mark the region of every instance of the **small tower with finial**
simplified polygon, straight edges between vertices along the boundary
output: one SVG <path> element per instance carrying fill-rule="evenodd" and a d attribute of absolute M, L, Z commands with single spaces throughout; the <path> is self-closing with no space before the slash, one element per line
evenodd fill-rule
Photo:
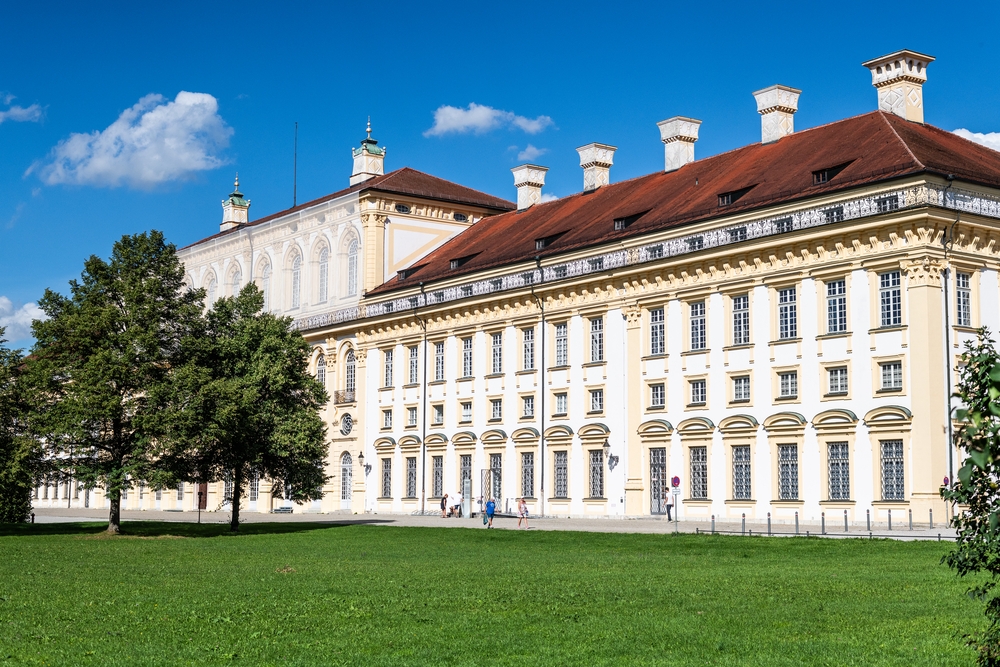
<path fill-rule="evenodd" d="M 366 132 L 368 136 L 361 142 L 361 146 L 352 150 L 353 162 L 353 172 L 350 179 L 350 185 L 354 185 L 374 177 L 384 175 L 384 160 L 387 148 L 378 146 L 378 142 L 371 137 L 371 125 L 369 116 Z"/>
<path fill-rule="evenodd" d="M 242 193 L 239 190 L 239 180 L 237 172 L 234 184 L 234 190 L 227 199 L 222 201 L 222 205 L 224 213 L 222 222 L 220 226 L 220 231 L 225 231 L 231 229 L 248 222 L 248 210 L 250 206 L 250 201 L 244 198 Z"/>

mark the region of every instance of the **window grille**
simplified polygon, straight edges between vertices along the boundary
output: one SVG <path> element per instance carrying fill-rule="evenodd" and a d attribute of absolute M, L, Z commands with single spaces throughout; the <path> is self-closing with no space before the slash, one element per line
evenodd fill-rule
<path fill-rule="evenodd" d="M 662 355 L 665 351 L 665 336 L 664 309 L 662 308 L 650 309 L 650 355 Z"/>
<path fill-rule="evenodd" d="M 444 495 L 443 486 L 443 456 L 434 456 L 432 460 L 432 497 L 440 498 Z"/>
<path fill-rule="evenodd" d="M 689 251 L 695 251 L 703 249 L 704 245 L 704 237 L 700 236 L 696 236 L 687 239 L 687 243 Z"/>
<path fill-rule="evenodd" d="M 751 470 L 751 451 L 750 446 L 736 446 L 732 448 L 733 460 L 733 498 L 739 500 L 748 500 L 752 498 Z"/>
<path fill-rule="evenodd" d="M 493 497 L 498 499 L 502 499 L 502 453 L 492 453 L 490 457 L 491 488 Z"/>
<path fill-rule="evenodd" d="M 797 500 L 799 496 L 798 480 L 799 480 L 797 445 L 778 445 L 779 500 Z"/>
<path fill-rule="evenodd" d="M 322 303 L 328 301 L 329 250 L 325 247 L 320 251 L 318 268 L 319 278 L 319 301 Z"/>
<path fill-rule="evenodd" d="M 259 498 L 260 482 L 260 472 L 255 470 L 251 473 L 248 493 L 250 501 L 257 501 Z M 178 492 L 178 500 L 183 499 L 183 484 L 180 484 Z M 347 454 L 348 458 L 351 455 Z"/>
<path fill-rule="evenodd" d="M 826 223 L 834 223 L 843 221 L 844 215 L 843 206 L 836 206 L 824 211 L 824 215 Z"/>
<path fill-rule="evenodd" d="M 707 447 L 691 447 L 689 451 L 690 461 L 691 498 L 696 499 L 708 499 L 707 464 Z"/>
<path fill-rule="evenodd" d="M 341 457 L 341 488 L 340 499 L 343 501 L 350 501 L 352 498 L 352 492 L 353 460 L 350 453 L 344 452 Z"/>
<path fill-rule="evenodd" d="M 588 260 L 588 267 L 590 271 L 598 271 L 603 270 L 604 264 L 604 260 L 602 256 L 597 258 L 593 258 Z"/>
<path fill-rule="evenodd" d="M 392 429 L 392 409 L 388 409 L 382 411 L 383 417 L 383 429 Z"/>
<path fill-rule="evenodd" d="M 690 382 L 691 404 L 705 404 L 707 400 L 706 381 L 704 380 L 696 380 Z"/>
<path fill-rule="evenodd" d="M 465 492 L 465 483 L 467 479 L 470 483 L 470 487 L 471 489 L 472 469 L 472 455 L 468 454 L 463 454 L 460 459 L 460 487 L 459 491 L 464 494 Z"/>
<path fill-rule="evenodd" d="M 356 390 L 356 360 L 354 350 L 348 350 L 345 357 L 345 387 L 346 391 L 353 395 Z"/>
<path fill-rule="evenodd" d="M 591 390 L 590 393 L 591 402 L 590 411 L 593 412 L 603 411 L 604 407 L 603 396 L 603 390 L 600 389 L 596 390 Z"/>
<path fill-rule="evenodd" d="M 299 308 L 301 304 L 301 256 L 296 256 L 293 261 L 292 266 L 292 299 L 291 308 Z"/>
<path fill-rule="evenodd" d="M 413 427 L 417 425 L 417 407 L 408 407 L 407 410 L 407 426 Z"/>
<path fill-rule="evenodd" d="M 356 239 L 351 241 L 348 248 L 347 277 L 347 296 L 353 296 L 357 294 L 358 253 L 359 249 L 359 244 Z"/>
<path fill-rule="evenodd" d="M 381 497 L 388 498 L 392 497 L 391 476 L 391 459 L 387 458 L 382 458 L 382 472 Z"/>
<path fill-rule="evenodd" d="M 491 291 L 500 291 L 503 287 L 503 279 L 497 278 L 498 279 L 493 279 L 489 281 Z"/>
<path fill-rule="evenodd" d="M 705 302 L 690 303 L 690 346 L 692 350 L 700 350 L 706 348 L 706 331 L 705 308 Z"/>
<path fill-rule="evenodd" d="M 590 462 L 590 474 L 589 478 L 590 484 L 590 498 L 604 498 L 604 473 L 603 450 L 598 449 L 596 450 L 590 450 L 589 456 Z"/>
<path fill-rule="evenodd" d="M 884 390 L 895 390 L 902 389 L 903 384 L 902 373 L 902 363 L 897 361 L 886 363 L 880 365 L 881 373 L 881 388 Z"/>
<path fill-rule="evenodd" d="M 886 327 L 902 326 L 901 305 L 901 287 L 900 274 L 897 270 L 879 275 L 880 285 L 880 327 Z"/>
<path fill-rule="evenodd" d="M 650 407 L 665 407 L 665 384 L 660 383 L 650 385 L 651 394 Z"/>
<path fill-rule="evenodd" d="M 556 403 L 556 408 L 555 413 L 559 415 L 565 415 L 568 410 L 568 402 L 566 393 L 558 393 L 555 395 Z"/>
<path fill-rule="evenodd" d="M 498 374 L 503 372 L 502 365 L 503 360 L 502 355 L 502 333 L 494 333 L 492 336 L 492 374 Z"/>
<path fill-rule="evenodd" d="M 898 195 L 891 195 L 876 199 L 876 204 L 878 211 L 882 213 L 897 210 L 899 207 L 899 199 Z"/>
<path fill-rule="evenodd" d="M 177 500 L 182 501 L 184 497 L 184 483 L 180 481 L 177 485 Z M 252 476 L 251 480 L 250 493 L 250 500 L 252 501 L 257 499 L 254 493 L 253 483 L 254 479 Z"/>
<path fill-rule="evenodd" d="M 233 479 L 231 474 L 227 471 L 224 476 L 223 483 L 224 483 L 223 496 L 223 503 L 232 503 L 233 495 Z"/>
<path fill-rule="evenodd" d="M 463 297 L 471 297 L 473 294 L 473 287 L 470 285 L 464 285 L 460 287 L 461 295 Z"/>
<path fill-rule="evenodd" d="M 560 265 L 552 268 L 554 278 L 559 279 L 567 277 L 568 271 L 566 265 Z"/>
<path fill-rule="evenodd" d="M 591 337 L 591 362 L 599 362 L 604 360 L 604 343 L 603 318 L 595 318 L 590 320 Z"/>
<path fill-rule="evenodd" d="M 411 346 L 408 350 L 409 358 L 408 356 L 409 366 L 409 384 L 417 384 L 419 381 L 419 350 L 418 346 Z"/>
<path fill-rule="evenodd" d="M 433 409 L 435 410 L 433 415 L 435 424 L 442 424 L 444 420 L 444 405 L 435 405 Z"/>
<path fill-rule="evenodd" d="M 270 284 L 271 270 L 269 264 L 265 264 L 262 269 L 261 289 L 262 291 L 264 304 L 263 309 L 264 312 L 270 312 Z"/>
<path fill-rule="evenodd" d="M 524 396 L 523 399 L 523 411 L 522 416 L 527 418 L 534 417 L 534 396 Z"/>
<path fill-rule="evenodd" d="M 491 412 L 493 420 L 498 420 L 502 419 L 502 399 L 491 399 Z"/>
<path fill-rule="evenodd" d="M 435 345 L 435 360 L 434 365 L 435 381 L 440 381 L 445 379 L 444 374 L 444 342 L 437 342 Z"/>
<path fill-rule="evenodd" d="M 534 334 L 535 332 L 533 328 L 529 328 L 522 331 L 523 352 L 523 370 L 533 370 L 535 366 Z"/>
<path fill-rule="evenodd" d="M 386 350 L 383 352 L 384 370 L 384 387 L 391 387 L 393 382 L 393 350 Z"/>
<path fill-rule="evenodd" d="M 971 306 L 971 276 L 967 273 L 956 273 L 956 324 L 959 326 L 972 327 Z"/>
<path fill-rule="evenodd" d="M 534 497 L 534 452 L 523 452 L 521 458 L 521 497 Z"/>
<path fill-rule="evenodd" d="M 663 244 L 658 244 L 647 248 L 647 258 L 652 260 L 653 259 L 658 259 L 663 257 Z"/>
<path fill-rule="evenodd" d="M 828 446 L 828 462 L 829 496 L 830 500 L 848 500 L 850 495 L 849 452 L 847 442 L 830 442 Z"/>
<path fill-rule="evenodd" d="M 406 457 L 406 464 L 407 468 L 406 473 L 406 497 L 413 498 L 417 496 L 417 461 L 416 457 Z"/>
<path fill-rule="evenodd" d="M 554 453 L 554 497 L 559 498 L 568 498 L 568 453 L 565 451 L 558 451 Z"/>
<path fill-rule="evenodd" d="M 790 217 L 785 217 L 774 221 L 774 228 L 776 233 L 787 233 L 793 231 L 793 219 Z"/>
<path fill-rule="evenodd" d="M 795 397 L 797 396 L 797 372 L 788 372 L 779 374 L 779 385 L 780 397 L 784 398 Z"/>
<path fill-rule="evenodd" d="M 778 294 L 779 310 L 779 339 L 791 339 L 797 337 L 797 318 L 796 295 L 796 288 L 793 287 L 779 290 Z"/>
<path fill-rule="evenodd" d="M 321 354 L 317 360 L 317 366 L 316 379 L 321 385 L 326 386 L 326 365 L 325 356 Z"/>
<path fill-rule="evenodd" d="M 729 242 L 733 243 L 747 240 L 747 228 L 743 226 L 728 229 Z"/>
<path fill-rule="evenodd" d="M 826 285 L 827 301 L 827 332 L 832 334 L 846 332 L 847 326 L 846 281 L 842 280 L 828 282 Z"/>
<path fill-rule="evenodd" d="M 733 398 L 734 402 L 749 402 L 751 398 L 750 391 L 750 377 L 748 376 L 733 377 Z"/>
<path fill-rule="evenodd" d="M 461 404 L 462 410 L 462 422 L 472 422 L 472 402 L 464 402 Z"/>
<path fill-rule="evenodd" d="M 882 478 L 882 500 L 903 500 L 905 496 L 903 448 L 903 440 L 880 440 Z"/>
<path fill-rule="evenodd" d="M 463 377 L 472 377 L 473 373 L 472 338 L 470 337 L 462 339 L 463 350 L 462 355 L 462 361 Z"/>
<path fill-rule="evenodd" d="M 732 300 L 733 314 L 733 345 L 746 345 L 750 343 L 749 302 L 748 295 L 734 296 Z"/>
<path fill-rule="evenodd" d="M 237 266 L 234 270 L 231 276 L 231 283 L 232 295 L 237 296 L 240 291 L 242 283 L 242 274 L 240 268 Z"/>
<path fill-rule="evenodd" d="M 848 391 L 848 376 L 847 367 L 837 367 L 828 369 L 829 381 L 829 394 L 846 394 Z"/>
<path fill-rule="evenodd" d="M 566 323 L 562 323 L 555 326 L 555 362 L 556 366 L 564 366 L 568 365 L 568 328 Z"/>

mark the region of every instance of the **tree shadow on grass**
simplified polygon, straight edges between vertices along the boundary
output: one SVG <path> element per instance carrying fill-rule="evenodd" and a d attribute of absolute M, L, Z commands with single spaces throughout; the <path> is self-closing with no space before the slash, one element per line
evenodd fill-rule
<path fill-rule="evenodd" d="M 122 521 L 122 534 L 118 536 L 106 534 L 107 522 L 77 522 L 22 524 L 0 524 L 0 537 L 70 535 L 87 537 L 128 538 L 191 538 L 232 537 L 273 534 L 288 534 L 358 525 L 392 523 L 383 519 L 358 519 L 350 520 L 303 522 L 254 522 L 242 523 L 238 534 L 233 536 L 227 523 L 205 523 L 153 521 Z"/>

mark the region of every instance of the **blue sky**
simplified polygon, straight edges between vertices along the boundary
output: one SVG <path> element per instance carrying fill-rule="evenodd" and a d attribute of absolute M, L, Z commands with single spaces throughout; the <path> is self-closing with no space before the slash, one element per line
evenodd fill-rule
<path fill-rule="evenodd" d="M 926 121 L 939 127 L 983 133 L 1000 147 L 999 89 L 1000 43 L 985 30 L 1000 20 L 1000 3 L 723 3 L 493 3 L 260 3 L 76 3 L 17 3 L 0 6 L 0 250 L 0 319 L 17 345 L 31 344 L 25 325 L 46 286 L 62 292 L 90 254 L 106 256 L 120 235 L 161 228 L 179 247 L 215 232 L 236 170 L 255 219 L 288 207 L 292 201 L 292 124 L 299 122 L 298 202 L 346 187 L 351 167 L 348 151 L 359 142 L 370 114 L 376 139 L 388 147 L 387 170 L 408 166 L 513 200 L 511 168 L 524 159 L 550 167 L 545 191 L 560 197 L 583 187 L 576 147 L 594 141 L 617 145 L 612 181 L 661 170 L 664 157 L 655 122 L 677 114 L 703 120 L 696 153 L 700 158 L 759 140 L 760 125 L 751 92 L 777 82 L 802 89 L 796 130 L 874 110 L 877 98 L 862 61 L 906 47 L 936 56 L 925 89 Z"/>

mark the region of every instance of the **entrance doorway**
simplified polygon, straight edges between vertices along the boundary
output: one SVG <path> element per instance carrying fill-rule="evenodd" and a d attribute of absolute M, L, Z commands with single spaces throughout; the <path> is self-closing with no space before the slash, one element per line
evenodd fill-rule
<path fill-rule="evenodd" d="M 650 456 L 650 501 L 651 513 L 655 515 L 666 514 L 667 495 L 670 491 L 667 483 L 666 448 L 652 448 L 649 450 Z"/>
<path fill-rule="evenodd" d="M 340 497 L 341 501 L 340 508 L 343 510 L 351 510 L 352 488 L 353 464 L 352 456 L 347 452 L 343 452 L 341 459 L 341 490 Z"/>

